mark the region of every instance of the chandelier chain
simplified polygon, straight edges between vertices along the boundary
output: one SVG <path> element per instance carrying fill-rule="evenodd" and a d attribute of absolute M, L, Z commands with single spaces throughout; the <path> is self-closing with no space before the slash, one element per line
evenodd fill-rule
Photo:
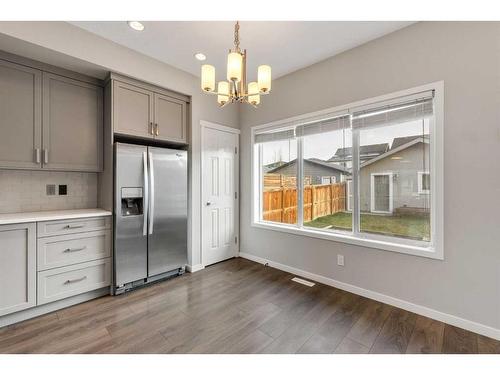
<path fill-rule="evenodd" d="M 240 51 L 239 44 L 240 44 L 239 37 L 239 22 L 237 21 L 235 25 L 234 38 L 235 51 L 238 52 Z"/>

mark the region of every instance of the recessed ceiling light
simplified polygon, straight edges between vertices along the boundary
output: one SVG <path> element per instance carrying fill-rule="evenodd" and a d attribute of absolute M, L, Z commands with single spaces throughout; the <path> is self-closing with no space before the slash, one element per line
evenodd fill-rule
<path fill-rule="evenodd" d="M 194 56 L 197 60 L 202 61 L 206 60 L 206 56 L 202 53 L 196 53 Z"/>
<path fill-rule="evenodd" d="M 137 31 L 143 31 L 145 27 L 144 26 L 141 22 L 137 21 L 128 21 L 128 25 L 133 29 Z"/>

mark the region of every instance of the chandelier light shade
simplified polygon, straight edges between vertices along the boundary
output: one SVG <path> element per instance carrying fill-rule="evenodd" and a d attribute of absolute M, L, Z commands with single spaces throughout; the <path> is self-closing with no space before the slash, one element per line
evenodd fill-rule
<path fill-rule="evenodd" d="M 262 65 L 258 67 L 258 86 L 260 91 L 264 93 L 269 92 L 271 89 L 271 67 L 268 65 Z"/>
<path fill-rule="evenodd" d="M 218 84 L 218 88 L 217 89 L 218 93 L 217 100 L 220 106 L 226 105 L 229 100 L 229 83 L 226 81 L 220 81 Z"/>
<path fill-rule="evenodd" d="M 248 99 L 249 103 L 255 106 L 256 106 L 260 103 L 259 86 L 257 82 L 250 82 L 248 85 L 248 95 L 249 93 Z"/>
<path fill-rule="evenodd" d="M 257 76 L 257 82 L 250 82 L 247 86 L 246 77 L 246 64 L 247 54 L 246 50 L 241 50 L 239 44 L 239 23 L 236 22 L 234 34 L 234 48 L 229 51 L 227 58 L 227 72 L 226 77 L 227 81 L 219 81 L 217 85 L 217 91 L 215 87 L 216 78 L 214 66 L 205 64 L 201 69 L 201 89 L 206 93 L 217 95 L 217 102 L 222 107 L 229 103 L 244 102 L 256 107 L 260 104 L 260 96 L 269 94 L 271 90 L 271 67 L 268 65 L 262 65 L 258 67 Z"/>
<path fill-rule="evenodd" d="M 210 92 L 215 90 L 215 67 L 211 65 L 205 65 L 202 65 L 202 82 L 201 86 L 202 90 Z"/>
<path fill-rule="evenodd" d="M 236 52 L 229 52 L 227 59 L 227 80 L 230 81 L 240 82 L 242 78 L 243 54 Z"/>

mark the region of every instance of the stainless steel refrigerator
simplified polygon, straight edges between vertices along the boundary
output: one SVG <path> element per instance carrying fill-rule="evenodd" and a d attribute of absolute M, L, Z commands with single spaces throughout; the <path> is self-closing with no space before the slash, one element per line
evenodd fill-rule
<path fill-rule="evenodd" d="M 115 143 L 115 199 L 114 254 L 114 293 L 118 294 L 144 284 L 184 272 L 184 268 L 187 262 L 187 151 L 129 144 Z"/>

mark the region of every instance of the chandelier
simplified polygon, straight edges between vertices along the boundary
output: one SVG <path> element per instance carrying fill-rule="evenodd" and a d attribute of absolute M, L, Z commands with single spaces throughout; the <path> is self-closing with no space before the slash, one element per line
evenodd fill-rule
<path fill-rule="evenodd" d="M 239 32 L 239 22 L 236 22 L 234 32 L 234 49 L 229 51 L 227 59 L 227 81 L 219 81 L 217 85 L 217 91 L 215 88 L 215 67 L 211 65 L 202 65 L 201 72 L 201 87 L 204 92 L 217 95 L 217 103 L 222 107 L 229 103 L 233 103 L 237 102 L 250 104 L 256 108 L 260 102 L 260 95 L 270 94 L 271 86 L 271 67 L 268 65 L 261 65 L 258 67 L 257 82 L 246 83 L 246 66 L 247 52 L 240 49 Z"/>

